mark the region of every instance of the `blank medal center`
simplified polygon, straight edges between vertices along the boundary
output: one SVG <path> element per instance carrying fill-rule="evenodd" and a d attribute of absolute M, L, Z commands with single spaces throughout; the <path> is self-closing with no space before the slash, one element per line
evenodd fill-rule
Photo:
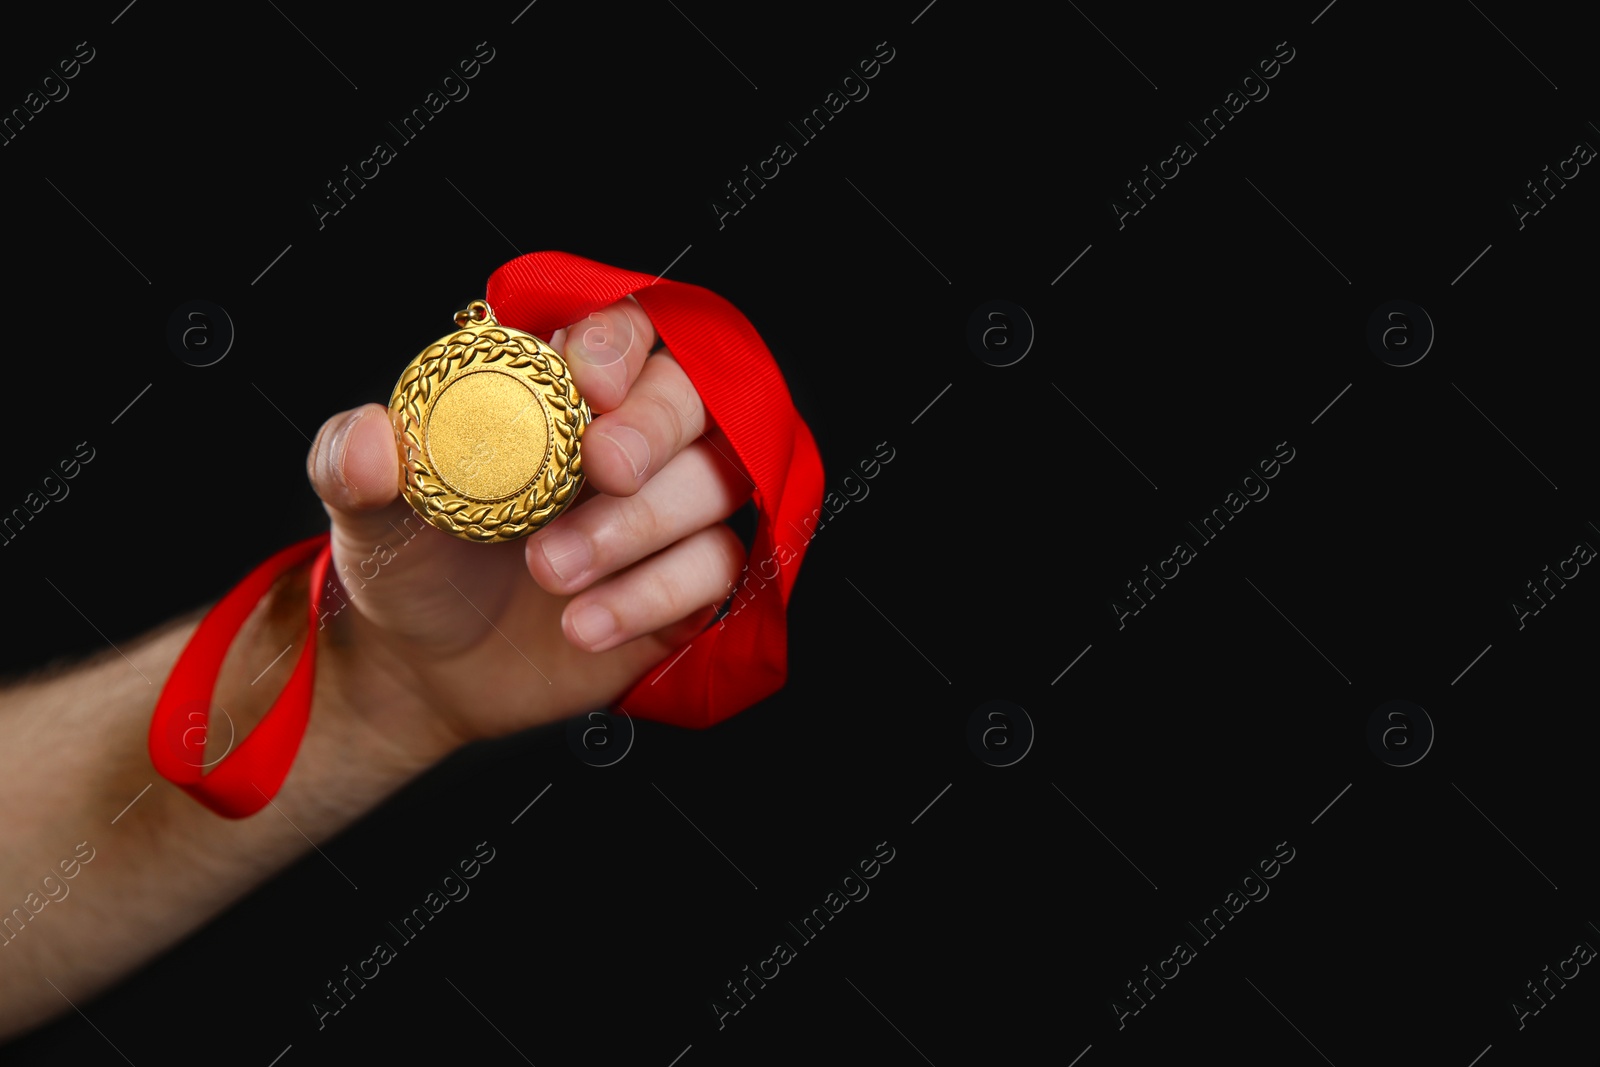
<path fill-rule="evenodd" d="M 436 474 L 459 495 L 479 501 L 498 501 L 522 490 L 541 472 L 546 456 L 550 431 L 542 404 L 532 388 L 513 375 L 495 372 L 472 372 L 454 379 L 437 397 L 429 412 L 426 439 L 429 456 Z"/>

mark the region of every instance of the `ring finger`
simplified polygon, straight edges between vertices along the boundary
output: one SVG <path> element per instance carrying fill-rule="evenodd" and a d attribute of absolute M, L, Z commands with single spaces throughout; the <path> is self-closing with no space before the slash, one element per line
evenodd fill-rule
<path fill-rule="evenodd" d="M 736 534 L 726 524 L 716 523 L 678 541 L 670 547 L 574 598 L 563 612 L 562 625 L 569 642 L 592 652 L 606 651 L 639 636 L 655 632 L 723 600 L 744 563 L 744 549 Z"/>
<path fill-rule="evenodd" d="M 678 454 L 636 494 L 626 497 L 595 495 L 528 538 L 526 553 L 528 569 L 540 587 L 555 595 L 572 594 L 731 515 L 750 496 L 750 485 L 725 456 L 727 449 L 703 437 Z"/>

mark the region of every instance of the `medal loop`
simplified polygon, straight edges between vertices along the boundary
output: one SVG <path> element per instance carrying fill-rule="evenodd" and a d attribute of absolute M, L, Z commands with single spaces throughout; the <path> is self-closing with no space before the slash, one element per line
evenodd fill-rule
<path fill-rule="evenodd" d="M 418 354 L 402 373 L 388 404 L 398 451 L 402 495 L 420 517 L 438 529 L 466 540 L 492 544 L 524 537 L 559 515 L 576 497 L 584 482 L 580 440 L 592 416 L 563 357 L 537 336 L 497 322 L 487 301 L 475 300 L 454 315 L 459 331 L 441 338 Z"/>

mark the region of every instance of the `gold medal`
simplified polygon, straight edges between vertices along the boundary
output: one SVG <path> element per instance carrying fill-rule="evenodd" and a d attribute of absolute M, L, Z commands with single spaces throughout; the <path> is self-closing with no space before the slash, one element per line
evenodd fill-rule
<path fill-rule="evenodd" d="M 388 404 L 401 462 L 401 492 L 415 511 L 433 526 L 466 540 L 491 543 L 518 539 L 536 530 L 555 517 L 575 498 L 583 483 L 580 441 L 592 415 L 578 392 L 564 358 L 536 336 L 498 324 L 485 301 L 473 301 L 454 317 L 460 329 L 424 349 L 404 370 Z"/>

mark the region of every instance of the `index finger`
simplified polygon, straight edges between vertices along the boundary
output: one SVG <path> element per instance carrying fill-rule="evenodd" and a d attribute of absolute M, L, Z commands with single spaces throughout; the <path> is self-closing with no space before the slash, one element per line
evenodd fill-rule
<path fill-rule="evenodd" d="M 557 331 L 552 335 L 551 344 L 566 360 L 580 393 L 595 414 L 611 411 L 621 404 L 657 341 L 655 328 L 639 304 L 630 296 L 591 314 L 585 320 Z"/>

